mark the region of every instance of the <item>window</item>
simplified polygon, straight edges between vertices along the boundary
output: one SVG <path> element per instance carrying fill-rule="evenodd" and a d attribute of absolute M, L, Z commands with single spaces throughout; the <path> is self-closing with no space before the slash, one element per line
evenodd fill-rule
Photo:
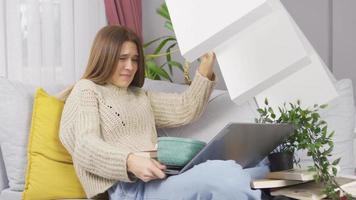
<path fill-rule="evenodd" d="M 0 76 L 4 76 L 10 79 L 18 80 L 37 85 L 62 84 L 70 84 L 80 77 L 85 67 L 87 60 L 91 43 L 96 33 L 102 26 L 106 25 L 105 10 L 103 0 L 93 0 L 89 1 L 85 0 L 1 0 L 0 5 Z"/>

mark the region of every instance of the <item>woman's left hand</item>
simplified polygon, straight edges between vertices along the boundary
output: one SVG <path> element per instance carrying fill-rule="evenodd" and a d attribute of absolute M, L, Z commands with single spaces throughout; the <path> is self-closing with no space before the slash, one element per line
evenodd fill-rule
<path fill-rule="evenodd" d="M 214 52 L 210 52 L 205 54 L 200 58 L 201 62 L 198 70 L 200 74 L 206 77 L 211 80 L 213 77 L 213 67 L 215 60 L 215 56 Z"/>

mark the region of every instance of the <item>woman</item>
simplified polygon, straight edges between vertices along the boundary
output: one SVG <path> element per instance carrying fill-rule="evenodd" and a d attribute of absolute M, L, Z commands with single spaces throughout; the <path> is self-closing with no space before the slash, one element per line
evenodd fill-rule
<path fill-rule="evenodd" d="M 213 70 L 214 54 L 208 53 L 202 57 L 200 66 L 190 87 L 181 94 L 173 94 L 145 91 L 141 89 L 144 82 L 144 60 L 143 49 L 139 37 L 131 31 L 123 27 L 117 26 L 106 26 L 98 32 L 92 47 L 87 67 L 82 79 L 75 84 L 66 101 L 62 115 L 60 130 L 60 137 L 61 141 L 72 157 L 77 175 L 86 193 L 89 198 L 101 198 L 101 194 L 108 192 L 110 199 L 245 199 L 252 199 L 259 198 L 260 193 L 249 189 L 249 177 L 241 171 L 241 167 L 232 161 L 210 161 L 197 166 L 183 174 L 166 178 L 164 171 L 166 167 L 155 160 L 135 155 L 131 153 L 153 149 L 157 141 L 156 127 L 172 127 L 184 125 L 199 118 L 206 105 L 215 83 Z"/>

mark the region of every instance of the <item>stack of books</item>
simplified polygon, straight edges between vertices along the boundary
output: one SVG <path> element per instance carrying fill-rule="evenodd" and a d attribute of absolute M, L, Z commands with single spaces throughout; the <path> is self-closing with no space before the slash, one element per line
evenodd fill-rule
<path fill-rule="evenodd" d="M 251 183 L 251 187 L 255 189 L 274 188 L 278 188 L 283 187 L 300 184 L 308 182 L 315 180 L 314 179 L 315 172 L 310 171 L 303 169 L 292 169 L 290 170 L 280 171 L 276 172 L 272 172 L 268 173 L 265 179 L 255 180 L 254 179 Z"/>
<path fill-rule="evenodd" d="M 141 151 L 135 152 L 132 154 L 148 158 L 152 158 L 153 159 L 158 160 L 158 155 L 157 151 L 158 149 L 158 145 L 156 144 L 154 148 L 145 150 L 146 151 Z"/>
<path fill-rule="evenodd" d="M 134 152 L 134 155 L 136 155 L 144 157 L 153 159 L 158 160 L 157 151 L 157 149 L 153 149 L 151 150 L 136 152 Z M 183 167 L 184 166 L 180 166 L 166 165 L 166 170 L 164 171 L 167 176 L 174 175 L 178 174 L 179 172 Z"/>
<path fill-rule="evenodd" d="M 296 199 L 309 200 L 314 200 L 326 198 L 322 191 L 324 186 L 315 182 L 314 179 L 315 172 L 304 169 L 293 169 L 291 170 L 282 171 L 276 172 L 272 172 L 268 173 L 265 179 L 257 180 L 253 180 L 251 183 L 251 187 L 255 189 L 270 189 L 270 196 L 284 196 Z M 356 196 L 356 177 L 355 176 L 351 177 L 336 177 L 336 180 L 343 190 L 350 194 L 354 197 Z"/>
<path fill-rule="evenodd" d="M 155 159 L 157 160 L 157 150 L 155 149 L 146 151 L 135 152 L 134 155 L 142 156 L 143 157 Z"/>

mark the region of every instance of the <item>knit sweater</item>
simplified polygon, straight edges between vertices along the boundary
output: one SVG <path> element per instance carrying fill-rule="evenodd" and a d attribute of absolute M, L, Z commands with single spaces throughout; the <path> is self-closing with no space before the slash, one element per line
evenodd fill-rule
<path fill-rule="evenodd" d="M 153 149 L 157 142 L 157 136 L 156 127 L 174 127 L 183 125 L 191 122 L 199 118 L 208 100 L 215 82 L 210 80 L 203 76 L 197 71 L 190 87 L 180 94 L 176 93 L 167 93 L 148 91 L 136 87 L 120 88 L 112 84 L 99 85 L 87 79 L 82 79 L 76 83 L 64 106 L 60 126 L 60 140 L 72 157 L 75 170 L 78 177 L 86 193 L 87 197 L 92 198 L 101 193 L 103 193 L 118 181 L 131 182 L 135 181 L 135 177 L 127 172 L 127 158 L 130 153 Z"/>

